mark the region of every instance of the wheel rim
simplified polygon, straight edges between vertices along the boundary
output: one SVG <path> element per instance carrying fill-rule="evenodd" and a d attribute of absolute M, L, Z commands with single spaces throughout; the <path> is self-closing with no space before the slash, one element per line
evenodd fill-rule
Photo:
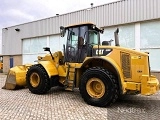
<path fill-rule="evenodd" d="M 37 87 L 38 86 L 40 82 L 40 78 L 38 74 L 34 72 L 34 73 L 31 74 L 30 78 L 30 82 L 33 87 Z"/>
<path fill-rule="evenodd" d="M 86 88 L 89 95 L 94 98 L 101 98 L 105 93 L 105 85 L 104 84 L 100 79 L 96 78 L 93 78 L 89 79 L 86 85 Z"/>

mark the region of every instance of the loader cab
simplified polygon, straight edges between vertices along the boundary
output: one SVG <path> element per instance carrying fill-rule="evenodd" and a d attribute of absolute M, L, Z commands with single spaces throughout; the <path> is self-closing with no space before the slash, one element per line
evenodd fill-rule
<path fill-rule="evenodd" d="M 64 49 L 65 61 L 68 62 L 84 62 L 82 61 L 86 58 L 84 57 L 91 57 L 92 55 L 92 49 L 94 45 L 100 45 L 100 33 L 103 33 L 103 30 L 100 29 L 95 26 L 95 25 L 91 23 L 87 23 L 85 24 L 81 24 L 65 27 L 65 28 L 61 26 L 60 28 L 61 32 L 61 36 L 64 37 L 66 32 L 67 37 L 67 41 L 65 46 Z"/>

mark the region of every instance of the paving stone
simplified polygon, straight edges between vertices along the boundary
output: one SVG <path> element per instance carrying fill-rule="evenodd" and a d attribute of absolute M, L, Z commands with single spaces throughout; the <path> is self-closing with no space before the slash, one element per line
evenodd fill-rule
<path fill-rule="evenodd" d="M 81 96 L 78 89 L 75 89 L 74 92 L 69 92 L 65 91 L 61 88 L 56 87 L 51 89 L 47 94 L 43 95 L 37 95 L 33 94 L 26 88 L 27 89 L 13 90 L 9 90 L 1 89 L 5 82 L 6 76 L 7 75 L 1 75 L 0 73 L 0 120 L 107 120 L 105 119 L 114 120 L 122 120 L 127 119 L 125 120 L 142 119 L 148 120 L 151 119 L 158 120 L 160 117 L 160 92 L 156 93 L 156 94 L 151 96 L 131 95 L 125 95 L 119 100 L 110 107 L 103 108 L 91 106 L 85 103 L 81 97 Z"/>

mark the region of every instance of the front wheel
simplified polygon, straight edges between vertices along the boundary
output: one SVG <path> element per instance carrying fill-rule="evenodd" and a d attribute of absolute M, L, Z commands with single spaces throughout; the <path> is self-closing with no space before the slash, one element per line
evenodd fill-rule
<path fill-rule="evenodd" d="M 46 71 L 43 67 L 42 65 L 39 64 L 31 66 L 29 70 L 27 71 L 26 78 L 26 82 L 29 89 L 32 93 L 37 94 L 43 94 L 47 92 L 51 88 L 50 85 L 49 79 L 48 75 Z"/>
<path fill-rule="evenodd" d="M 98 67 L 94 67 L 89 69 L 82 75 L 80 82 L 80 91 L 81 95 L 85 102 L 91 105 L 96 106 L 102 107 L 107 106 L 115 102 L 118 97 L 118 86 L 116 78 L 112 73 L 107 70 L 103 68 Z"/>

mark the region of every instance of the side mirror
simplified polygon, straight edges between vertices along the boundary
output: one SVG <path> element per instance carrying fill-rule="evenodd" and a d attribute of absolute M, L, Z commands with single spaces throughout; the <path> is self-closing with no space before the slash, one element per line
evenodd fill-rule
<path fill-rule="evenodd" d="M 47 47 L 42 48 L 45 50 L 43 51 L 50 51 L 50 49 L 51 48 Z"/>
<path fill-rule="evenodd" d="M 65 32 L 65 27 L 61 26 L 60 27 L 60 31 L 61 37 L 64 37 L 66 30 Z"/>

